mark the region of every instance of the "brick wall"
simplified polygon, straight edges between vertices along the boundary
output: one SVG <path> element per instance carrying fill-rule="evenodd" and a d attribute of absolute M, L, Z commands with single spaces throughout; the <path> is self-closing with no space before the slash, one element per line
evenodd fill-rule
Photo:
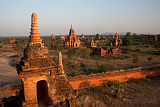
<path fill-rule="evenodd" d="M 160 75 L 160 65 L 155 65 L 157 66 L 152 66 L 144 68 L 137 68 L 126 70 L 121 70 L 109 72 L 104 73 L 94 74 L 86 76 L 80 75 L 82 76 L 71 77 L 69 80 L 70 83 L 74 89 L 83 88 L 89 87 L 96 86 L 103 84 L 105 82 L 110 81 L 114 81 L 123 82 L 128 80 L 132 78 L 135 78 L 136 79 L 145 77 L 149 75 L 152 76 L 156 76 Z"/>

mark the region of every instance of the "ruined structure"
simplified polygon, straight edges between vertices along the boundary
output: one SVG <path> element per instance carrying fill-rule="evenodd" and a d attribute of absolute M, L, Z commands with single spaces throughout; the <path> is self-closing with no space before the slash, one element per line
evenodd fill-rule
<path fill-rule="evenodd" d="M 110 45 L 113 46 L 117 46 L 122 44 L 122 39 L 118 36 L 117 31 L 115 37 L 113 34 L 113 37 L 110 41 Z"/>
<path fill-rule="evenodd" d="M 114 55 L 115 54 L 119 54 L 119 48 L 115 48 L 101 47 L 97 47 L 96 42 L 95 44 L 93 38 L 91 38 L 90 46 L 87 48 L 90 48 L 92 50 L 92 54 L 103 56 L 113 54 Z"/>
<path fill-rule="evenodd" d="M 101 39 L 104 40 L 105 40 L 105 36 L 102 36 Z"/>
<path fill-rule="evenodd" d="M 32 16 L 31 29 L 28 46 L 24 49 L 24 56 L 17 67 L 17 72 L 19 76 L 19 77 L 22 81 L 22 86 L 23 88 L 22 93 L 24 97 L 22 105 L 24 107 L 36 107 L 40 106 L 47 107 L 51 105 L 62 105 L 73 106 L 74 104 L 74 100 L 75 96 L 72 88 L 70 84 L 69 83 L 68 79 L 65 74 L 63 68 L 62 59 L 62 55 L 63 54 L 59 53 L 59 58 L 58 65 L 53 62 L 49 55 L 47 47 L 46 48 L 42 42 L 42 39 L 39 34 L 37 20 L 37 14 L 33 12 Z"/>
<path fill-rule="evenodd" d="M 14 38 L 10 38 L 10 43 L 15 43 L 16 39 Z"/>
<path fill-rule="evenodd" d="M 82 34 L 81 39 L 85 38 L 84 34 Z"/>
<path fill-rule="evenodd" d="M 60 34 L 59 38 L 65 41 L 65 36 L 63 36 Z"/>
<path fill-rule="evenodd" d="M 133 37 L 135 41 L 140 42 L 144 41 L 142 42 L 146 41 L 144 42 L 149 42 L 160 41 L 160 36 L 152 35 L 146 35 L 142 34 L 138 35 L 135 34 Z"/>
<path fill-rule="evenodd" d="M 71 26 L 71 30 L 70 28 L 69 36 L 67 36 L 64 44 L 65 47 L 80 47 L 81 45 L 81 43 L 79 39 L 75 34 L 73 27 L 72 29 L 72 24 Z"/>
<path fill-rule="evenodd" d="M 54 34 L 53 36 L 53 32 L 51 38 L 54 39 L 55 39 Z"/>
<path fill-rule="evenodd" d="M 69 81 L 73 88 L 74 89 L 78 89 L 82 88 L 93 87 L 98 86 L 104 83 L 106 83 L 110 81 L 114 81 L 123 82 L 133 78 L 136 79 L 143 78 L 147 76 L 151 76 L 152 77 L 156 76 L 160 76 L 160 65 L 153 65 L 155 66 L 143 67 L 145 68 L 139 67 L 141 68 L 136 68 L 125 70 L 120 70 L 108 72 L 95 74 L 87 75 L 83 75 L 72 77 L 70 77 Z"/>

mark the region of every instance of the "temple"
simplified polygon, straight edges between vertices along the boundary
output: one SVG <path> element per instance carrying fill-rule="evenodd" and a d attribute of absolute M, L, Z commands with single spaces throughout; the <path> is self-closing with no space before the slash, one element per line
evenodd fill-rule
<path fill-rule="evenodd" d="M 63 36 L 60 34 L 59 38 L 65 41 L 65 36 Z"/>
<path fill-rule="evenodd" d="M 97 46 L 94 42 L 93 38 L 91 38 L 90 47 L 97 47 Z"/>
<path fill-rule="evenodd" d="M 70 28 L 69 36 L 67 36 L 65 42 L 64 46 L 67 47 L 80 47 L 81 45 L 81 43 L 79 39 L 75 34 L 73 27 L 72 29 L 72 24 L 71 26 L 71 30 Z"/>
<path fill-rule="evenodd" d="M 10 43 L 15 43 L 16 39 L 14 38 L 10 38 Z"/>
<path fill-rule="evenodd" d="M 51 38 L 54 39 L 55 39 L 55 35 L 54 37 L 53 32 Z"/>
<path fill-rule="evenodd" d="M 113 34 L 113 37 L 110 41 L 110 45 L 113 46 L 117 46 L 122 44 L 122 39 L 118 36 L 117 31 L 115 37 Z"/>
<path fill-rule="evenodd" d="M 74 101 L 75 95 L 73 90 L 64 71 L 63 66 L 62 59 L 62 55 L 60 51 L 58 55 L 59 56 L 58 59 L 59 59 L 58 64 L 54 63 L 50 57 L 49 56 L 48 49 L 44 45 L 42 42 L 42 39 L 39 34 L 37 20 L 37 14 L 33 12 L 32 16 L 31 21 L 32 19 L 30 36 L 28 45 L 24 50 L 24 57 L 22 57 L 20 62 L 17 66 L 17 72 L 22 82 L 22 89 L 21 94 L 23 95 L 22 102 L 22 107 L 47 107 L 53 105 L 61 105 L 72 106 L 74 105 Z"/>

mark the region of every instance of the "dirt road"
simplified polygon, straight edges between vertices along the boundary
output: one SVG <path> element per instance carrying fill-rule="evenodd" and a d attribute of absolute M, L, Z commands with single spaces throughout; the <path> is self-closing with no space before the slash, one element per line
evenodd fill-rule
<path fill-rule="evenodd" d="M 11 66 L 9 63 L 9 57 L 15 54 L 15 53 L 7 51 L 3 52 L 0 51 L 0 87 L 2 87 L 6 85 L 15 84 L 19 84 L 19 79 L 17 73 L 16 68 Z"/>

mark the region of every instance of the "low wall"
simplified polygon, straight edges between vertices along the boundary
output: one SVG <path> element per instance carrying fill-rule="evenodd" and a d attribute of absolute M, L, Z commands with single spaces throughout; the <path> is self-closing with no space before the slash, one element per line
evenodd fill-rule
<path fill-rule="evenodd" d="M 156 66 L 152 66 L 143 68 L 139 67 L 141 68 L 136 68 L 125 70 L 119 70 L 110 72 L 95 74 L 87 75 L 89 76 L 82 75 L 74 77 L 71 77 L 70 76 L 69 81 L 73 88 L 74 89 L 84 88 L 96 86 L 103 84 L 105 82 L 110 81 L 114 81 L 123 82 L 128 80 L 132 78 L 139 79 L 137 78 L 142 78 L 148 76 L 159 76 L 160 74 L 160 65 L 154 65 Z"/>

